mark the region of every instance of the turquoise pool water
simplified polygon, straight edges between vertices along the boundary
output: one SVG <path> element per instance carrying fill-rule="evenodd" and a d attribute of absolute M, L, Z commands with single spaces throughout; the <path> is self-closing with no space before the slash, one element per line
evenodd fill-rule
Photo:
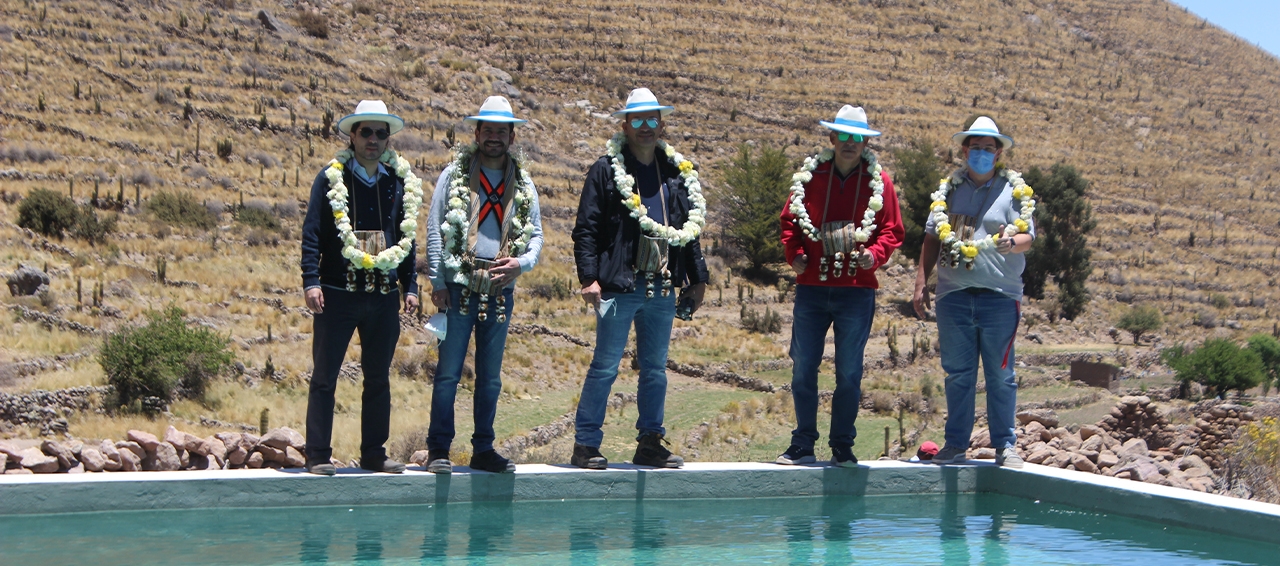
<path fill-rule="evenodd" d="M 95 566 L 134 564 L 672 564 L 983 564 L 988 565 L 1067 564 L 1277 564 L 1280 548 L 1268 544 L 994 494 L 771 499 L 523 502 L 400 506 L 126 512 L 0 517 L 0 561 L 9 564 L 88 564 Z"/>

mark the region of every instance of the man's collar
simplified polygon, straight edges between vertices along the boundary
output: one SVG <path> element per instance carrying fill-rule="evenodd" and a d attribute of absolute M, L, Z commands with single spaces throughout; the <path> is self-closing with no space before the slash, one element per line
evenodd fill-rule
<path fill-rule="evenodd" d="M 383 163 L 382 164 L 379 160 L 376 172 L 372 176 L 364 168 L 354 156 L 349 161 L 348 165 L 356 175 L 365 179 L 376 181 L 379 176 L 388 174 L 388 172 Z"/>

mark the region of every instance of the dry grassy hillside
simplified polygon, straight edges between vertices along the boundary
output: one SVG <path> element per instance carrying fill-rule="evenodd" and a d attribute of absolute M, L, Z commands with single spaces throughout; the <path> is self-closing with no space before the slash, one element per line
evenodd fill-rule
<path fill-rule="evenodd" d="M 47 264 L 54 293 L 47 299 L 0 297 L 15 314 L 0 330 L 0 387 L 9 392 L 104 383 L 92 354 L 101 337 L 44 325 L 17 312 L 18 305 L 106 331 L 140 320 L 143 311 L 178 304 L 196 321 L 232 335 L 246 375 L 216 384 L 205 404 L 178 403 L 171 418 L 200 433 L 200 418 L 256 425 L 262 408 L 270 409 L 271 424 L 301 427 L 309 366 L 309 316 L 302 306 L 297 271 L 299 211 L 311 179 L 343 142 L 321 130 L 363 98 L 382 98 L 410 124 L 392 140 L 432 181 L 447 160 L 446 132 L 468 137 L 459 121 L 491 93 L 505 93 L 532 122 L 518 132 L 542 195 L 548 242 L 540 268 L 522 279 L 516 321 L 591 340 L 593 320 L 565 289 L 576 287 L 568 234 L 582 173 L 616 127 L 608 116 L 633 86 L 647 86 L 676 107 L 667 136 L 702 166 L 712 193 L 726 157 L 743 141 L 781 145 L 796 159 L 825 139 L 818 124 L 845 102 L 865 105 L 885 151 L 921 138 L 947 148 L 950 135 L 971 112 L 991 112 L 1020 143 L 1010 159 L 1016 169 L 1070 162 L 1094 182 L 1091 198 L 1098 221 L 1091 311 L 1077 321 L 1048 323 L 1033 304 L 1028 326 L 1045 344 L 1024 341 L 1024 352 L 1112 350 L 1105 332 L 1122 302 L 1156 302 L 1166 313 L 1165 341 L 1272 330 L 1280 240 L 1279 159 L 1274 157 L 1280 61 L 1162 0 L 923 1 L 555 3 L 491 2 L 105 2 L 24 0 L 0 5 L 0 242 L 0 272 Z M 789 400 L 674 373 L 668 411 L 672 439 L 703 458 L 765 458 L 786 445 Z M 738 327 L 740 296 L 756 310 L 790 311 L 776 288 L 740 280 L 720 258 L 713 258 L 714 304 L 700 320 L 678 324 L 672 357 L 681 363 L 714 364 L 779 385 L 788 381 L 787 334 L 752 334 Z M 521 435 L 572 410 L 590 349 L 528 329 L 511 337 L 498 436 Z M 17 198 L 38 187 L 68 192 L 84 203 L 97 193 L 105 214 L 120 214 L 120 232 L 96 248 L 72 239 L 49 241 L 16 228 Z M 405 450 L 422 441 L 434 349 L 408 320 L 398 358 L 393 438 Z M 249 227 L 224 211 L 213 231 L 167 226 L 136 206 L 163 191 L 188 193 L 218 210 L 239 205 L 271 211 L 283 224 L 277 231 Z M 906 346 L 933 330 L 903 316 L 910 270 L 888 269 L 869 360 L 884 360 L 890 324 Z M 884 398 L 942 381 L 935 358 L 868 375 L 867 390 Z M 131 426 L 160 432 L 167 423 L 98 414 L 73 416 L 71 435 L 120 437 Z M 357 441 L 358 387 L 343 387 L 336 442 L 340 454 L 352 455 Z M 608 456 L 624 456 L 634 407 L 623 407 L 610 421 Z M 859 456 L 875 456 L 888 414 L 863 417 Z M 104 286 L 104 308 L 77 308 L 77 281 Z M 1024 392 L 1024 399 L 1084 397 L 1074 387 L 1050 385 Z M 566 459 L 567 435 L 525 454 L 526 459 Z M 49 370 L 24 375 L 11 364 L 72 354 Z M 1053 367 L 1022 372 L 1049 384 L 1063 372 Z M 256 378 L 269 356 L 280 372 L 274 380 Z M 285 25 L 278 32 L 263 29 L 261 8 Z M 906 416 L 916 430 L 937 416 Z M 167 283 L 156 279 L 157 259 L 165 259 Z M 634 377 L 625 374 L 617 388 L 634 390 Z M 1209 319 L 1239 323 L 1208 331 Z M 1101 415 L 1082 405 L 1079 420 Z M 465 449 L 465 425 L 455 449 Z"/>

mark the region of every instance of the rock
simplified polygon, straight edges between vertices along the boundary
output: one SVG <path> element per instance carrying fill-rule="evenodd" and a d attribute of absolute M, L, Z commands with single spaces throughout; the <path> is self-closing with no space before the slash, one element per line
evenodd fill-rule
<path fill-rule="evenodd" d="M 249 468 L 262 468 L 264 463 L 264 458 L 260 452 L 253 452 L 247 457 L 246 463 Z"/>
<path fill-rule="evenodd" d="M 115 443 L 115 448 L 131 452 L 140 459 L 146 457 L 147 453 L 145 449 L 138 443 L 133 441 L 120 441 Z"/>
<path fill-rule="evenodd" d="M 78 439 L 72 439 L 64 443 L 64 445 L 73 455 L 76 459 L 80 459 L 81 452 L 85 446 L 84 442 Z"/>
<path fill-rule="evenodd" d="M 165 436 L 165 441 L 171 444 L 180 452 L 185 451 L 194 453 L 203 456 L 209 455 L 208 449 L 203 440 L 196 436 L 179 430 L 172 426 L 167 429 Z"/>
<path fill-rule="evenodd" d="M 1122 457 L 1128 456 L 1132 456 L 1145 458 L 1149 458 L 1150 454 L 1148 447 L 1145 441 L 1139 438 L 1134 438 L 1124 443 L 1121 449 L 1117 454 Z"/>
<path fill-rule="evenodd" d="M 120 471 L 130 472 L 142 470 L 142 458 L 137 455 L 137 453 L 130 449 L 125 449 L 118 452 L 120 459 Z"/>
<path fill-rule="evenodd" d="M 1031 409 L 1031 410 L 1020 412 L 1015 415 L 1020 424 L 1025 425 L 1031 422 L 1038 422 L 1047 428 L 1053 428 L 1058 426 L 1059 420 L 1055 412 L 1049 409 Z"/>
<path fill-rule="evenodd" d="M 1118 477 L 1121 473 L 1128 470 L 1130 479 L 1146 482 L 1155 478 L 1162 477 L 1161 471 L 1154 461 L 1147 457 L 1143 457 L 1124 465 L 1115 473 Z"/>
<path fill-rule="evenodd" d="M 970 445 L 971 448 L 983 448 L 991 446 L 988 429 L 982 428 L 978 428 L 971 434 Z"/>
<path fill-rule="evenodd" d="M 7 453 L 0 452 L 0 474 L 3 474 L 8 462 L 9 457 Z"/>
<path fill-rule="evenodd" d="M 994 460 L 996 456 L 996 452 L 994 448 L 980 448 L 973 452 L 972 459 L 987 460 Z"/>
<path fill-rule="evenodd" d="M 291 446 L 298 449 L 302 449 L 305 444 L 305 440 L 301 433 L 286 427 L 283 427 L 270 430 L 261 440 L 259 443 L 276 449 L 282 451 Z"/>
<path fill-rule="evenodd" d="M 36 295 L 41 286 L 48 286 L 51 280 L 47 274 L 40 270 L 29 266 L 23 265 L 16 271 L 7 278 L 8 289 L 13 297 Z"/>
<path fill-rule="evenodd" d="M 1055 453 L 1051 459 L 1046 464 L 1059 468 L 1064 468 L 1071 464 L 1072 453 L 1060 451 Z"/>
<path fill-rule="evenodd" d="M 1106 433 L 1103 429 L 1095 425 L 1085 425 L 1080 428 L 1079 433 L 1082 441 L 1087 441 L 1094 436 Z"/>
<path fill-rule="evenodd" d="M 259 10 L 257 17 L 260 22 L 265 29 L 281 33 L 296 33 L 293 27 L 283 22 L 274 16 L 269 12 L 265 10 Z"/>
<path fill-rule="evenodd" d="M 1094 434 L 1088 437 L 1088 439 L 1084 440 L 1078 449 L 1083 450 L 1098 451 L 1104 448 L 1103 435 Z"/>
<path fill-rule="evenodd" d="M 497 80 L 510 83 L 513 80 L 510 74 L 498 68 L 486 65 L 478 69 L 477 73 L 482 74 L 486 74 Z"/>
<path fill-rule="evenodd" d="M 183 469 L 198 470 L 210 469 L 209 460 L 212 458 L 208 456 L 202 456 L 188 452 L 189 456 L 189 461 L 185 463 Z M 215 461 L 214 469 L 216 469 L 216 463 Z"/>
<path fill-rule="evenodd" d="M 240 443 L 248 451 L 252 451 L 260 442 L 260 438 L 257 436 L 250 433 L 242 433 Z"/>
<path fill-rule="evenodd" d="M 214 437 L 221 441 L 228 452 L 240 444 L 242 436 L 241 434 L 232 432 L 222 432 L 214 435 Z"/>
<path fill-rule="evenodd" d="M 1119 463 L 1119 459 L 1117 455 L 1107 449 L 1099 452 L 1097 459 L 1098 466 L 1104 468 L 1109 468 L 1115 466 Z"/>
<path fill-rule="evenodd" d="M 1129 407 L 1145 407 L 1151 403 L 1151 399 L 1147 396 L 1127 396 L 1120 399 L 1120 404 Z"/>
<path fill-rule="evenodd" d="M 219 463 L 225 461 L 227 456 L 227 448 L 223 441 L 216 436 L 211 436 L 203 440 L 206 450 L 205 455 L 215 456 Z"/>
<path fill-rule="evenodd" d="M 1028 463 L 1037 464 L 1041 464 L 1053 457 L 1054 451 L 1048 448 L 1043 448 L 1032 453 L 1024 460 Z"/>
<path fill-rule="evenodd" d="M 1045 426 L 1037 421 L 1031 421 L 1022 426 L 1024 435 L 1035 439 L 1041 439 L 1042 434 L 1045 430 Z"/>
<path fill-rule="evenodd" d="M 285 458 L 284 462 L 287 468 L 299 468 L 305 466 L 306 459 L 302 452 L 292 446 L 288 446 L 285 451 Z"/>
<path fill-rule="evenodd" d="M 20 459 L 21 451 L 24 449 L 12 443 L 4 441 L 0 441 L 0 452 L 9 456 L 12 460 L 16 461 Z"/>
<path fill-rule="evenodd" d="M 23 468 L 15 468 L 13 469 L 9 469 L 4 472 L 7 475 L 27 475 L 35 473 L 29 469 Z"/>
<path fill-rule="evenodd" d="M 59 464 L 59 468 L 63 470 L 69 469 L 75 466 L 78 462 L 73 453 L 66 447 L 60 443 L 52 440 L 44 440 L 41 445 L 41 451 L 45 454 L 57 459 Z"/>
<path fill-rule="evenodd" d="M 1182 471 L 1197 470 L 1202 470 L 1207 473 L 1211 473 L 1212 471 L 1211 467 L 1201 458 L 1193 454 L 1191 454 L 1177 460 L 1177 468 Z"/>
<path fill-rule="evenodd" d="M 89 447 L 84 447 L 81 452 L 81 461 L 84 465 L 84 469 L 91 472 L 100 472 L 105 470 L 108 460 L 97 448 Z"/>
<path fill-rule="evenodd" d="M 419 450 L 414 452 L 410 459 L 409 463 L 415 465 L 420 465 L 424 466 L 428 463 L 429 453 L 427 450 Z"/>
<path fill-rule="evenodd" d="M 1203 477 L 1188 477 L 1187 482 L 1191 489 L 1201 492 L 1207 493 L 1211 493 L 1215 485 L 1211 478 Z"/>
<path fill-rule="evenodd" d="M 128 440 L 135 443 L 143 448 L 147 454 L 155 451 L 160 444 L 160 440 L 154 435 L 144 431 L 134 430 L 127 431 Z"/>
<path fill-rule="evenodd" d="M 168 442 L 176 448 L 179 449 L 184 449 L 186 441 L 186 437 L 184 432 L 179 431 L 172 425 L 167 428 L 164 437 L 164 441 Z"/>
<path fill-rule="evenodd" d="M 202 457 L 210 455 L 211 449 L 209 445 L 202 439 L 190 434 L 186 434 L 185 450 L 194 455 Z M 212 440 L 216 442 L 216 438 Z"/>
<path fill-rule="evenodd" d="M 19 463 L 22 467 L 30 470 L 34 473 L 53 473 L 59 471 L 59 459 L 46 454 L 38 448 L 32 447 L 23 450 L 20 455 Z"/>
<path fill-rule="evenodd" d="M 153 460 L 154 466 L 152 469 L 156 471 L 176 471 L 182 469 L 182 462 L 177 450 L 173 445 L 166 442 L 157 444 L 156 452 Z"/>
<path fill-rule="evenodd" d="M 242 446 L 238 446 L 227 452 L 227 461 L 234 466 L 240 466 L 244 465 L 249 455 L 248 451 Z"/>
<path fill-rule="evenodd" d="M 76 465 L 66 470 L 66 473 L 71 474 L 82 474 L 86 472 L 86 470 L 82 462 L 77 462 Z"/>
<path fill-rule="evenodd" d="M 1098 451 L 1088 450 L 1078 450 L 1074 453 L 1084 456 L 1096 464 L 1098 457 L 1100 453 Z"/>
<path fill-rule="evenodd" d="M 1076 470 L 1084 472 L 1093 473 L 1097 473 L 1097 467 L 1087 456 L 1080 454 L 1072 454 L 1070 457 L 1070 464 L 1074 466 Z"/>
<path fill-rule="evenodd" d="M 1082 442 L 1079 436 L 1073 433 L 1064 436 L 1060 438 L 1060 446 L 1064 449 L 1073 451 L 1081 447 Z"/>
<path fill-rule="evenodd" d="M 286 457 L 284 450 L 277 449 L 267 444 L 261 444 L 254 450 L 262 455 L 265 462 L 284 462 Z"/>

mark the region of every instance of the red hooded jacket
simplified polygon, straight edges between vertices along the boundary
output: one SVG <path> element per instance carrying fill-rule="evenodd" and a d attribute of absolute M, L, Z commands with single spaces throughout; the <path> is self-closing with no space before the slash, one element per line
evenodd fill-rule
<path fill-rule="evenodd" d="M 872 270 L 857 269 L 854 278 L 847 275 L 851 266 L 846 266 L 846 275 L 836 278 L 829 274 L 825 282 L 819 279 L 820 258 L 824 256 L 823 244 L 808 239 L 786 203 L 781 214 L 781 236 L 787 263 L 791 264 L 798 255 L 808 254 L 808 264 L 805 272 L 797 276 L 797 284 L 821 286 L 846 286 L 879 288 L 875 272 L 903 242 L 904 232 L 897 194 L 887 173 L 882 172 L 881 177 L 884 183 L 883 206 L 876 214 L 875 224 L 878 226 L 864 245 L 876 261 Z M 861 161 L 857 167 L 864 171 L 860 176 L 857 169 L 844 179 L 833 173 L 833 161 L 826 161 L 812 172 L 813 177 L 805 186 L 804 202 L 814 227 L 821 231 L 829 179 L 831 201 L 826 212 L 826 221 L 855 221 L 859 227 L 873 191 L 870 187 L 871 176 L 865 173 L 865 166 Z M 828 259 L 828 270 L 834 267 Z"/>

